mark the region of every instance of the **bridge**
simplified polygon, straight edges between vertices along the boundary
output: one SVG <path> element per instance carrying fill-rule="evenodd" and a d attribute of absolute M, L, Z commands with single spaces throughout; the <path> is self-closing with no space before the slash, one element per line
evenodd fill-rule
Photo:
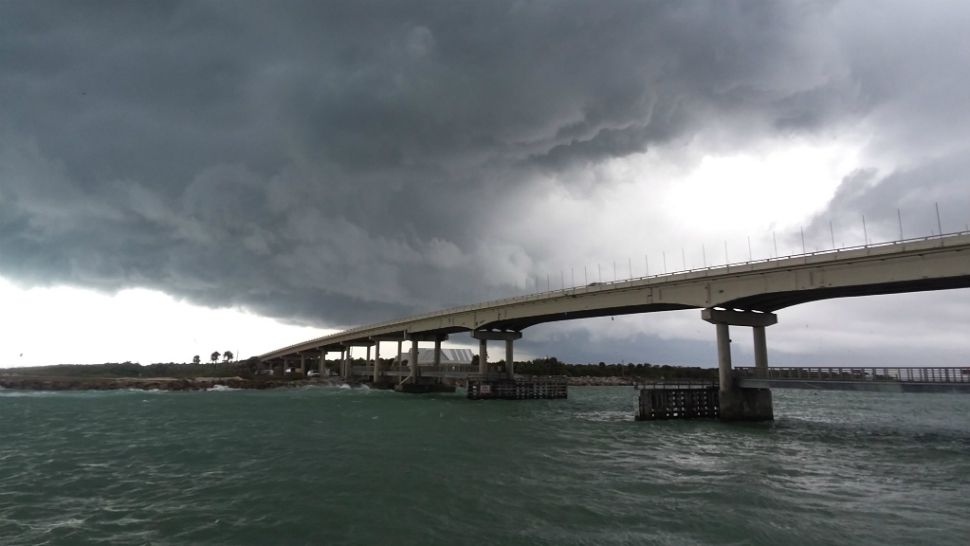
<path fill-rule="evenodd" d="M 742 388 L 781 388 L 894 392 L 937 393 L 970 393 L 970 366 L 962 367 L 772 367 L 762 370 L 751 367 L 739 367 L 734 369 L 735 383 Z"/>
<path fill-rule="evenodd" d="M 433 342 L 438 356 L 442 340 L 464 331 L 479 341 L 478 375 L 485 376 L 493 372 L 488 363 L 487 341 L 505 341 L 506 376 L 513 378 L 513 345 L 527 327 L 542 323 L 584 318 L 700 308 L 702 319 L 715 325 L 722 417 L 730 418 L 734 408 L 742 415 L 757 402 L 749 397 L 767 389 L 738 386 L 732 373 L 729 326 L 752 327 L 756 371 L 766 377 L 768 367 L 766 327 L 777 323 L 779 310 L 802 303 L 837 298 L 970 287 L 970 232 L 962 232 L 750 261 L 548 291 L 469 305 L 353 328 L 272 351 L 259 357 L 261 361 L 286 367 L 287 362 L 317 361 L 322 368 L 328 352 L 341 353 L 341 374 L 348 378 L 364 372 L 376 382 L 386 377 L 380 362 L 381 342 L 396 342 L 399 356 L 402 342 L 411 342 L 411 358 L 403 382 L 417 382 L 423 373 L 417 362 L 418 343 Z M 368 366 L 355 368 L 349 356 L 351 347 L 366 347 Z M 437 357 L 432 368 L 440 366 Z"/>

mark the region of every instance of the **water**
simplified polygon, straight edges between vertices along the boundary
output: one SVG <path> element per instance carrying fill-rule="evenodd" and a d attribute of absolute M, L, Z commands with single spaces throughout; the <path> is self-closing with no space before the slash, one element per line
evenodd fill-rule
<path fill-rule="evenodd" d="M 970 536 L 970 396 L 789 391 L 775 391 L 775 423 L 732 425 L 701 421 L 633 423 L 634 391 L 630 388 L 571 388 L 569 401 L 468 401 L 457 395 L 415 396 L 359 389 L 317 388 L 272 391 L 0 393 L 0 544 L 484 544 L 966 544 Z"/>

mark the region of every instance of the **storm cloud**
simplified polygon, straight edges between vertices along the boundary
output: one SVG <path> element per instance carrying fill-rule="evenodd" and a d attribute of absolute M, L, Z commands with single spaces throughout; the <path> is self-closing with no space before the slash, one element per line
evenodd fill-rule
<path fill-rule="evenodd" d="M 630 247 L 668 244 L 680 225 L 658 219 L 647 244 L 643 234 L 616 236 L 643 211 L 609 204 L 610 191 L 631 181 L 607 173 L 615 161 L 654 153 L 690 165 L 706 154 L 734 154 L 772 139 L 857 134 L 865 141 L 861 169 L 843 183 L 812 229 L 819 232 L 828 217 L 882 214 L 890 232 L 898 209 L 920 210 L 912 225 L 926 225 L 932 202 L 968 209 L 966 173 L 970 97 L 965 79 L 969 9 L 962 5 L 847 2 L 355 2 L 264 3 L 178 2 L 25 2 L 0 5 L 0 273 L 25 285 L 68 284 L 109 291 L 144 286 L 209 306 L 239 306 L 290 322 L 340 327 L 511 294 L 575 279 L 577 266 L 631 254 Z M 593 215 L 608 216 L 616 231 L 582 225 Z M 558 207 L 551 194 L 580 205 Z M 963 227 L 962 210 L 949 228 Z"/>

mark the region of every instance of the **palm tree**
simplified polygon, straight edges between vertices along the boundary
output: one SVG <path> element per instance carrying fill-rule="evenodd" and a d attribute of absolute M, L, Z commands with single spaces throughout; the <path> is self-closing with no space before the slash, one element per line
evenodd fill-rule
<path fill-rule="evenodd" d="M 230 351 L 226 350 L 223 354 L 223 358 L 224 362 L 230 362 L 234 359 L 234 354 Z"/>
<path fill-rule="evenodd" d="M 220 356 L 220 352 L 218 351 L 213 351 L 215 352 L 211 353 L 210 358 L 212 363 L 216 363 L 218 360 Z"/>

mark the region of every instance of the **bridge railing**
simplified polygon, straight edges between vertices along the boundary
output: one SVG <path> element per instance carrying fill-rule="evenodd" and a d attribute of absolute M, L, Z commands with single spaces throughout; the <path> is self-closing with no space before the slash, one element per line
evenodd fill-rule
<path fill-rule="evenodd" d="M 744 379 L 761 379 L 784 380 L 878 382 L 937 383 L 970 383 L 970 367 L 769 367 L 766 371 L 751 367 L 735 367 L 734 372 L 736 377 Z"/>

